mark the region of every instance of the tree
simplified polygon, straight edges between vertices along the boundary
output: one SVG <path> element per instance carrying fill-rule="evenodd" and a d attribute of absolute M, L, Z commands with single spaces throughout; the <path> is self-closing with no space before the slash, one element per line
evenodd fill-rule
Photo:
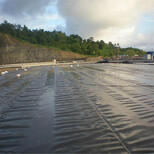
<path fill-rule="evenodd" d="M 132 48 L 120 48 L 119 43 L 113 45 L 112 42 L 106 43 L 102 40 L 98 41 L 95 42 L 93 37 L 88 38 L 90 39 L 84 40 L 80 36 L 75 34 L 70 34 L 72 35 L 68 36 L 64 33 L 60 31 L 55 30 L 51 32 L 50 31 L 46 31 L 43 29 L 35 29 L 33 30 L 29 29 L 25 24 L 24 26 L 12 24 L 5 20 L 4 22 L 0 24 L 0 32 L 3 33 L 11 35 L 14 37 L 18 38 L 31 43 L 54 47 L 64 50 L 73 51 L 73 52 L 86 54 L 99 56 L 100 55 L 103 57 L 111 57 L 116 54 L 117 55 L 119 50 L 121 55 L 122 54 L 127 54 L 131 56 L 135 54 L 137 54 L 141 56 L 145 54 L 145 52 L 141 50 Z"/>

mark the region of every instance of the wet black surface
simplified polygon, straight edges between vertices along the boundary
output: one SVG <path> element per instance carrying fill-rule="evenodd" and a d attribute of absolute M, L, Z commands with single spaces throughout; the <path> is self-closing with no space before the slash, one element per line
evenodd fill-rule
<path fill-rule="evenodd" d="M 11 152 L 42 153 L 126 153 L 154 153 L 154 110 L 154 69 L 151 65 L 101 64 L 95 65 L 86 65 L 78 67 L 77 66 L 71 67 L 54 67 L 50 66 L 36 67 L 29 68 L 27 72 L 22 70 L 14 71 L 0 77 L 0 152 Z M 21 78 L 15 75 L 21 73 Z"/>

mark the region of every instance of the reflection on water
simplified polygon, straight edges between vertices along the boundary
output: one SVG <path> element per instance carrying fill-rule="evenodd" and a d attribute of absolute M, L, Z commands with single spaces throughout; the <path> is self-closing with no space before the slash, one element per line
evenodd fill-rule
<path fill-rule="evenodd" d="M 25 73 L 21 70 L 17 71 L 20 72 L 22 77 L 17 79 L 15 70 L 5 77 L 4 76 L 0 76 L 0 134 L 0 152 L 28 152 L 73 153 L 146 153 L 150 153 L 154 152 L 154 138 L 153 134 L 154 130 L 154 115 L 153 111 L 154 105 L 154 88 L 154 67 L 151 65 L 145 65 L 107 64 L 103 65 L 99 64 L 92 65 L 85 65 L 78 67 L 53 67 L 49 66 L 45 67 L 35 67 L 30 69 Z"/>

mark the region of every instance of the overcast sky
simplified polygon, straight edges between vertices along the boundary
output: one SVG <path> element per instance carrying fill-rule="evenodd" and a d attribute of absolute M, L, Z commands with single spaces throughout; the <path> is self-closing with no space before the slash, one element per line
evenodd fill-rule
<path fill-rule="evenodd" d="M 119 42 L 122 47 L 136 47 L 147 51 L 154 50 L 154 0 L 0 0 L 0 23 L 7 19 L 9 22 L 18 24 L 25 25 L 32 29 L 37 28 L 37 29 L 41 28 L 52 31 L 54 29 L 63 31 L 67 34 L 77 34 L 85 38 L 94 37 L 95 40 L 103 40 L 106 42 L 112 41 L 111 42 L 115 43 Z"/>

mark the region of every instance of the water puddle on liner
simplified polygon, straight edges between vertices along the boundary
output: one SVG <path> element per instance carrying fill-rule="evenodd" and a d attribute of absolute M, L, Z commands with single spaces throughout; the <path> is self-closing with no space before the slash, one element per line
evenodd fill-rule
<path fill-rule="evenodd" d="M 21 145 L 19 149 L 19 152 L 30 153 L 28 152 L 35 153 L 44 153 L 51 152 L 53 143 L 53 126 L 54 108 L 54 89 L 52 85 L 50 88 L 48 86 L 46 90 L 40 98 L 39 105 L 37 106 L 39 106 L 31 122 L 32 123 L 31 127 L 27 130 L 26 134 L 26 138 L 23 140 Z"/>

